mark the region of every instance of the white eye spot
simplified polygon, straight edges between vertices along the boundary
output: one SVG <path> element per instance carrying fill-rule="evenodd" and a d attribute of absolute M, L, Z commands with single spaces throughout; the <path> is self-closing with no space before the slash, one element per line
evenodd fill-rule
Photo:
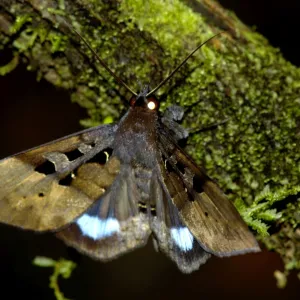
<path fill-rule="evenodd" d="M 193 247 L 193 236 L 188 229 L 189 228 L 184 227 L 181 227 L 177 228 L 171 228 L 170 233 L 171 231 L 171 236 L 176 245 L 182 250 L 186 252 L 192 249 Z"/>
<path fill-rule="evenodd" d="M 149 101 L 147 105 L 147 106 L 150 110 L 154 110 L 156 107 L 156 103 L 153 101 Z"/>
<path fill-rule="evenodd" d="M 80 218 L 78 218 L 76 222 L 78 225 L 83 235 L 87 236 L 93 239 L 94 240 L 96 240 L 108 237 L 112 235 L 120 230 L 120 226 L 118 221 L 114 218 L 108 218 L 104 220 L 103 220 L 96 216 L 91 216 L 87 214 L 83 214 Z"/>

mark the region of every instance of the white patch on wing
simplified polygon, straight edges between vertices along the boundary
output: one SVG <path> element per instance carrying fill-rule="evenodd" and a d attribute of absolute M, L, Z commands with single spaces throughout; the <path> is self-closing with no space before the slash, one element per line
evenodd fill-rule
<path fill-rule="evenodd" d="M 187 227 L 179 227 L 175 228 L 171 228 L 170 233 L 171 231 L 171 236 L 176 245 L 182 250 L 186 252 L 187 251 L 192 250 L 193 246 L 193 242 L 194 238 L 192 234 L 190 232 Z"/>
<path fill-rule="evenodd" d="M 108 218 L 104 220 L 103 220 L 96 216 L 91 216 L 87 214 L 84 214 L 76 220 L 76 222 L 80 229 L 83 235 L 87 236 L 95 240 L 101 239 L 112 235 L 120 230 L 120 226 L 118 221 L 114 218 Z"/>

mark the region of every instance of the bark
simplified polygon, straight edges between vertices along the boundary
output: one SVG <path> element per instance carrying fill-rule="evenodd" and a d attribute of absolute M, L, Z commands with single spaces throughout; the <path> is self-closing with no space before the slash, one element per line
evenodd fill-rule
<path fill-rule="evenodd" d="M 300 71 L 284 59 L 278 50 L 271 47 L 266 39 L 240 22 L 234 14 L 223 9 L 218 3 L 211 0 L 173 1 L 144 1 L 134 0 L 122 1 L 62 0 L 58 1 L 44 0 L 0 0 L 0 51 L 12 50 L 12 60 L 0 68 L 0 74 L 4 75 L 14 69 L 21 61 L 26 63 L 30 71 L 36 72 L 38 78 L 44 78 L 56 86 L 69 91 L 73 100 L 86 109 L 90 118 L 80 122 L 86 126 L 93 126 L 104 122 L 117 121 L 126 109 L 121 99 L 130 99 L 130 94 L 116 83 L 109 73 L 100 66 L 87 48 L 69 28 L 65 22 L 76 28 L 114 71 L 136 91 L 140 89 L 140 82 L 155 86 L 196 46 L 216 33 L 225 30 L 224 34 L 217 37 L 204 47 L 157 93 L 162 100 L 161 109 L 176 103 L 186 108 L 184 123 L 186 128 L 198 129 L 229 118 L 229 121 L 213 130 L 191 135 L 188 142 L 187 149 L 195 159 L 205 167 L 209 175 L 216 179 L 235 204 L 248 224 L 256 231 L 258 237 L 267 247 L 280 253 L 285 263 L 285 274 L 294 269 L 300 270 L 300 203 L 299 199 L 300 191 L 299 145 L 300 103 L 299 93 Z"/>

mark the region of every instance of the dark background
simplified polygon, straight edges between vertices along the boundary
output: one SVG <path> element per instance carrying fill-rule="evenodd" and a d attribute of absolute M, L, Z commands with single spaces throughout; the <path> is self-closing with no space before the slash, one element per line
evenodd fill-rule
<path fill-rule="evenodd" d="M 163 255 L 155 252 L 150 241 L 148 246 L 104 265 L 82 256 L 64 246 L 64 244 L 49 234 L 40 235 L 0 225 L 1 242 L 0 249 L 1 299 L 18 299 L 22 298 L 39 299 L 55 299 L 48 287 L 48 279 L 52 269 L 42 269 L 31 265 L 32 259 L 37 255 L 43 255 L 55 258 L 63 257 L 75 259 L 78 265 L 71 279 L 67 281 L 61 280 L 61 287 L 68 297 L 74 299 L 113 299 L 122 297 L 134 299 L 142 298 L 147 299 L 175 299 L 192 297 L 198 299 L 215 299 L 219 298 L 242 299 L 292 299 L 300 296 L 300 282 L 293 272 L 284 291 L 277 289 L 273 273 L 276 269 L 282 270 L 283 266 L 281 260 L 276 254 L 265 251 L 259 254 L 247 255 L 224 259 L 213 258 L 198 271 L 188 276 L 180 273 L 173 264 Z M 71 103 L 68 94 L 63 91 L 59 91 L 43 80 L 37 84 L 35 74 L 26 72 L 25 67 L 20 66 L 6 77 L 0 77 L 1 100 L 0 119 L 0 135 L 1 139 L 0 158 L 79 130 L 78 120 L 84 117 L 85 112 L 76 105 Z M 243 22 L 251 26 L 256 26 L 257 30 L 269 39 L 272 45 L 281 49 L 286 59 L 299 67 L 300 61 L 299 21 L 300 0 L 271 1 L 245 0 L 221 0 L 222 5 L 234 11 Z"/>

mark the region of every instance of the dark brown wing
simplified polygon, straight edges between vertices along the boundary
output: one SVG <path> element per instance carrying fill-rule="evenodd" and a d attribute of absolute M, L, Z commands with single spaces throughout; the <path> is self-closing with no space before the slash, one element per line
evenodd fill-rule
<path fill-rule="evenodd" d="M 69 223 L 88 208 L 91 204 L 101 196 L 112 182 L 118 172 L 119 165 L 107 164 L 97 164 L 88 161 L 97 155 L 105 156 L 104 150 L 111 146 L 117 126 L 113 125 L 105 125 L 77 133 L 24 152 L 0 161 L 0 222 L 36 231 L 55 230 Z M 94 171 L 95 176 L 91 182 L 87 176 Z"/>
<path fill-rule="evenodd" d="M 172 139 L 165 129 L 161 128 L 159 138 L 159 147 L 163 154 L 163 158 L 165 161 L 165 166 L 162 170 L 164 184 L 168 190 L 175 205 L 179 211 L 181 219 L 201 245 L 204 250 L 218 256 L 228 256 L 250 252 L 254 252 L 261 251 L 254 237 L 232 203 L 226 197 L 219 187 L 199 168 L 195 164 L 192 160 Z"/>
<path fill-rule="evenodd" d="M 175 206 L 172 200 L 169 192 L 163 182 L 163 178 L 160 173 L 155 173 L 154 170 L 151 182 L 150 191 L 150 199 L 153 199 L 155 208 L 155 216 L 152 216 L 150 223 L 154 238 L 154 244 L 157 248 L 168 256 L 171 260 L 175 262 L 178 268 L 184 273 L 190 273 L 196 270 L 210 258 L 210 254 L 204 251 L 198 242 L 193 236 L 190 231 L 182 221 L 181 221 L 178 210 Z"/>

